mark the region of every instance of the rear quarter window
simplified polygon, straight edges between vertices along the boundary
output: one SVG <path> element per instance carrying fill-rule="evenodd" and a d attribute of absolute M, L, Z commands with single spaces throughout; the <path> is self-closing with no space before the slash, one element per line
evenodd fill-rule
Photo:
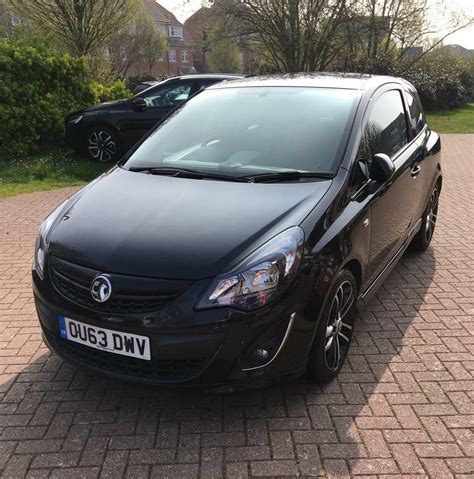
<path fill-rule="evenodd" d="M 426 123 L 425 117 L 421 103 L 417 93 L 408 91 L 406 94 L 408 105 L 410 119 L 410 132 L 413 139 L 416 136 L 421 132 L 424 127 Z"/>

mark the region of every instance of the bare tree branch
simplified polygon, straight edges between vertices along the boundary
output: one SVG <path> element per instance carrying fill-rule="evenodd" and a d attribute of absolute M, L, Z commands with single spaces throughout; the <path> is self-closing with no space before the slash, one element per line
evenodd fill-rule
<path fill-rule="evenodd" d="M 76 55 L 88 55 L 98 48 L 104 46 L 106 42 L 132 18 L 138 5 L 136 0 L 8 0 L 10 9 L 19 16 L 27 19 L 32 23 L 52 31 L 58 39 L 62 40 L 71 52 Z"/>

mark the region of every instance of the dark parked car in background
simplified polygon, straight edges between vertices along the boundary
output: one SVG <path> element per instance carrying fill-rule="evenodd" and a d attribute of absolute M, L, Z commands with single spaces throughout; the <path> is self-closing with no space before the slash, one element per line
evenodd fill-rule
<path fill-rule="evenodd" d="M 109 171 L 61 204 L 42 224 L 36 244 L 33 280 L 36 306 L 44 337 L 50 348 L 69 361 L 115 377 L 157 384 L 195 385 L 220 390 L 259 385 L 281 377 L 308 374 L 321 383 L 333 379 L 342 367 L 351 341 L 358 306 L 367 302 L 410 244 L 422 252 L 430 245 L 436 223 L 441 185 L 440 136 L 428 128 L 416 90 L 401 78 L 323 74 L 242 79 L 212 86 L 183 105 Z"/>
<path fill-rule="evenodd" d="M 235 79 L 242 78 L 242 75 L 227 74 L 204 74 L 175 77 L 162 81 L 142 91 L 131 99 L 105 103 L 97 106 L 93 106 L 70 114 L 65 120 L 66 142 L 72 148 L 86 153 L 92 160 L 103 161 L 116 161 L 126 152 L 158 122 L 178 106 L 200 91 L 218 82 Z"/>

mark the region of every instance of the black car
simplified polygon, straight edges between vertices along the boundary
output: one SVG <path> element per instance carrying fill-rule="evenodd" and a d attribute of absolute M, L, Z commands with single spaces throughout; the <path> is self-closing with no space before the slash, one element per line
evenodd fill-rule
<path fill-rule="evenodd" d="M 242 78 L 242 75 L 228 74 L 204 74 L 175 77 L 162 81 L 142 91 L 130 99 L 106 103 L 77 111 L 67 116 L 65 120 L 66 142 L 68 146 L 85 153 L 93 160 L 100 161 L 110 161 L 117 160 L 149 131 L 154 126 L 174 109 L 195 94 L 211 85 L 222 81 Z"/>
<path fill-rule="evenodd" d="M 196 385 L 219 390 L 262 384 L 283 376 L 299 376 L 306 371 L 317 381 L 326 382 L 337 376 L 349 349 L 358 305 L 365 304 L 410 244 L 422 251 L 429 246 L 435 226 L 442 183 L 439 135 L 428 128 L 416 90 L 402 78 L 323 74 L 244 79 L 215 85 L 183 105 L 108 172 L 62 203 L 42 224 L 37 242 L 33 273 L 35 301 L 46 344 L 63 358 L 111 376 L 156 384 Z"/>

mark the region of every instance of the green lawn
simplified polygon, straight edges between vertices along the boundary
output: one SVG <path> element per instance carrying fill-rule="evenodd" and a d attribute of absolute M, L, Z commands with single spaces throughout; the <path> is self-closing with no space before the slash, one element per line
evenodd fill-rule
<path fill-rule="evenodd" d="M 427 119 L 429 127 L 437 132 L 447 134 L 447 133 L 474 134 L 474 103 L 470 103 L 463 107 L 447 111 L 427 112 Z"/>
<path fill-rule="evenodd" d="M 110 163 L 95 163 L 79 157 L 68 149 L 56 149 L 56 150 L 33 156 L 28 159 L 15 159 L 0 157 L 0 198 L 35 191 L 49 190 L 62 187 L 82 185 L 90 181 L 114 165 Z"/>

